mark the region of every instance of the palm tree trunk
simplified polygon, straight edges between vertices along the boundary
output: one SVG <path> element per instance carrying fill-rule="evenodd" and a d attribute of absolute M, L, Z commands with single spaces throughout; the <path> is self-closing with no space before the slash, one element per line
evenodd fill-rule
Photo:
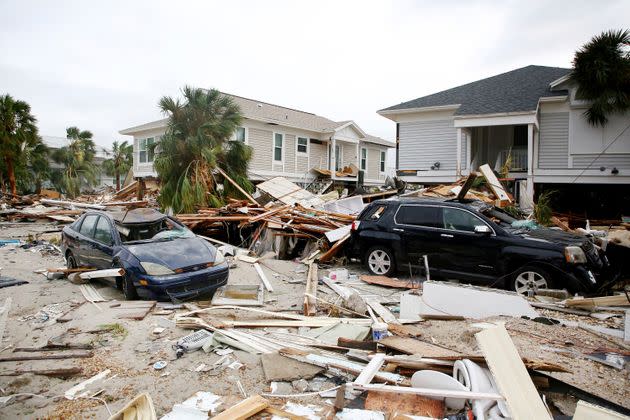
<path fill-rule="evenodd" d="M 118 170 L 117 169 L 115 173 L 116 187 L 116 191 L 120 191 L 120 174 Z"/>
<path fill-rule="evenodd" d="M 7 156 L 5 159 L 9 181 L 12 196 L 13 195 L 17 195 L 16 184 L 13 162 L 12 158 L 11 158 Z"/>

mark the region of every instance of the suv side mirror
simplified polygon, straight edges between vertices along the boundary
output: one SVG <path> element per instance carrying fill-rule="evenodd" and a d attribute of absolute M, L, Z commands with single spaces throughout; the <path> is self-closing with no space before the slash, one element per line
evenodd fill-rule
<path fill-rule="evenodd" d="M 491 229 L 486 225 L 476 225 L 474 228 L 474 232 L 478 234 L 482 234 L 487 235 L 492 233 Z"/>

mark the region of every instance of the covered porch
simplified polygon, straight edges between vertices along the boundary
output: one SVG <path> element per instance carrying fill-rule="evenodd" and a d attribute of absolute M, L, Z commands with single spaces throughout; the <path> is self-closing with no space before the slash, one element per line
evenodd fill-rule
<path fill-rule="evenodd" d="M 495 171 L 514 183 L 514 194 L 522 207 L 530 209 L 533 204 L 534 191 L 533 184 L 533 171 L 535 164 L 534 158 L 538 141 L 538 125 L 534 114 L 516 116 L 505 116 L 490 118 L 470 118 L 456 119 L 455 124 L 457 131 L 457 169 L 458 175 L 466 175 L 473 170 L 486 163 Z"/>

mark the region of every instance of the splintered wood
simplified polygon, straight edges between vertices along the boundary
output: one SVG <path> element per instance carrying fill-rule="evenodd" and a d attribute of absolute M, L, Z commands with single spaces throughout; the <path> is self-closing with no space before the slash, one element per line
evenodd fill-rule
<path fill-rule="evenodd" d="M 316 294 L 317 296 L 318 274 L 318 267 L 316 263 L 311 263 L 308 270 L 306 286 L 304 300 L 304 304 L 303 311 L 304 315 L 311 316 L 315 315 L 317 311 L 317 301 Z"/>

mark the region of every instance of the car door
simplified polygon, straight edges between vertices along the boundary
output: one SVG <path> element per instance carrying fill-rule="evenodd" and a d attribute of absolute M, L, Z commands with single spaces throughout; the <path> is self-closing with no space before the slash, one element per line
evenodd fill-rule
<path fill-rule="evenodd" d="M 441 248 L 441 255 L 443 262 L 442 274 L 449 277 L 482 282 L 489 282 L 494 281 L 497 275 L 497 260 L 501 247 L 501 238 L 497 237 L 496 232 L 486 221 L 471 211 L 463 208 L 444 206 L 441 213 L 442 221 L 440 228 L 442 241 Z M 484 226 L 490 229 L 488 233 L 475 233 L 476 226 Z"/>
<path fill-rule="evenodd" d="M 408 261 L 413 265 L 423 265 L 423 256 L 427 255 L 431 272 L 436 269 L 440 268 L 439 244 L 440 238 L 440 232 L 438 228 L 440 222 L 440 210 L 439 206 L 422 204 L 402 204 L 397 211 L 394 220 L 394 226 L 392 229 L 399 234 L 402 240 L 402 249 L 406 252 Z"/>
<path fill-rule="evenodd" d="M 75 257 L 79 266 L 93 266 L 92 255 L 93 255 L 94 243 L 93 235 L 99 216 L 98 214 L 87 214 L 84 218 L 79 231 L 79 237 L 77 241 L 77 253 Z"/>
<path fill-rule="evenodd" d="M 94 231 L 94 246 L 92 252 L 92 261 L 95 268 L 102 269 L 106 269 L 111 268 L 112 264 L 114 238 L 111 225 L 107 217 L 101 215 L 99 218 Z"/>

